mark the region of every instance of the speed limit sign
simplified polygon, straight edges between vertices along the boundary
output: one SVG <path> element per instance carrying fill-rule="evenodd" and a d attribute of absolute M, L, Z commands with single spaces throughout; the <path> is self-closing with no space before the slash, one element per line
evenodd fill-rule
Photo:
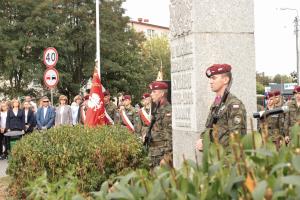
<path fill-rule="evenodd" d="M 54 67 L 56 64 L 58 60 L 58 53 L 56 49 L 52 47 L 50 47 L 48 48 L 44 51 L 43 59 L 44 63 L 47 67 Z"/>

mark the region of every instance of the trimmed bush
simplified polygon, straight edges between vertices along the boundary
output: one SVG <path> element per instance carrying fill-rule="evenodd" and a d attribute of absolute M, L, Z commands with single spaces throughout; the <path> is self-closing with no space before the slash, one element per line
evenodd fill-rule
<path fill-rule="evenodd" d="M 72 127 L 64 127 L 54 128 L 42 133 L 36 132 L 23 138 L 17 142 L 12 151 L 7 172 L 12 178 L 11 191 L 13 195 L 26 195 L 24 188 L 31 182 L 46 172 L 49 181 L 54 182 L 65 176 L 68 171 L 74 171 L 77 177 L 80 191 L 86 192 L 98 190 L 102 182 L 107 179 L 126 172 L 133 168 L 143 167 L 147 166 L 143 146 L 137 137 L 130 133 L 125 128 L 117 126 L 104 126 L 100 128 L 88 128 L 80 126 Z"/>

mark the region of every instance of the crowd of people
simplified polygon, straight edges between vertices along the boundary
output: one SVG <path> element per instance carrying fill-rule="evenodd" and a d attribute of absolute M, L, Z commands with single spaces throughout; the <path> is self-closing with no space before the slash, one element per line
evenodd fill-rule
<path fill-rule="evenodd" d="M 20 131 L 23 135 L 29 134 L 35 130 L 41 131 L 62 125 L 69 125 L 84 124 L 88 107 L 89 91 L 87 91 L 86 95 L 82 96 L 78 95 L 74 97 L 73 102 L 69 106 L 69 99 L 64 95 L 60 95 L 56 106 L 53 106 L 48 97 L 44 95 L 37 104 L 32 100 L 31 96 L 26 96 L 22 104 L 19 99 L 5 100 L 2 101 L 0 107 L 1 108 L 0 121 L 1 132 L 0 137 L 0 159 L 7 159 L 10 147 L 10 137 L 4 134 L 13 131 Z M 106 117 L 111 125 L 118 124 L 127 128 L 131 133 L 135 134 L 144 141 L 151 122 L 151 115 L 159 114 L 159 123 L 154 124 L 152 131 L 152 138 L 158 137 L 154 143 L 153 148 L 148 150 L 153 152 L 152 156 L 157 166 L 165 152 L 157 153 L 157 148 L 162 146 L 170 152 L 172 147 L 171 138 L 171 108 L 167 98 L 168 84 L 164 82 L 153 82 L 150 86 L 152 92 L 143 94 L 140 102 L 134 106 L 132 104 L 132 97 L 129 95 L 121 95 L 116 99 L 112 99 L 109 90 L 103 91 Z M 162 139 L 170 142 L 160 144 L 156 142 L 160 140 L 162 130 L 167 135 Z M 152 112 L 155 107 L 156 113 Z M 159 131 L 159 135 L 154 133 Z"/>
<path fill-rule="evenodd" d="M 1 113 L 0 114 L 0 126 L 1 130 L 0 139 L 0 159 L 6 159 L 8 155 L 8 150 L 10 149 L 9 138 L 4 135 L 8 132 L 17 131 L 22 132 L 22 134 L 28 134 L 34 131 L 35 129 L 40 130 L 45 130 L 50 128 L 54 126 L 65 125 L 75 125 L 80 123 L 79 117 L 80 115 L 80 105 L 82 101 L 82 97 L 78 95 L 74 98 L 74 102 L 70 105 L 68 105 L 68 98 L 64 95 L 59 96 L 59 104 L 57 107 L 51 106 L 49 98 L 45 96 L 41 98 L 38 104 L 33 101 L 32 100 L 31 96 L 26 96 L 22 104 L 19 99 L 6 100 L 2 100 L 0 106 Z"/>

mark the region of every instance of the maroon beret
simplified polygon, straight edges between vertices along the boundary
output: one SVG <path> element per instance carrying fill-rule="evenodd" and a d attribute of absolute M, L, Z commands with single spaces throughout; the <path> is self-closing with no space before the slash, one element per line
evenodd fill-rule
<path fill-rule="evenodd" d="M 293 91 L 294 95 L 295 93 L 299 93 L 300 91 L 300 86 L 295 86 Z"/>
<path fill-rule="evenodd" d="M 106 96 L 110 96 L 110 93 L 107 89 L 104 93 L 103 91 L 103 95 Z"/>
<path fill-rule="evenodd" d="M 266 98 L 267 99 L 268 99 L 275 96 L 274 93 L 275 92 L 268 92 Z"/>
<path fill-rule="evenodd" d="M 151 96 L 150 95 L 149 93 L 144 93 L 142 97 L 142 99 L 145 99 Z"/>
<path fill-rule="evenodd" d="M 149 88 L 152 90 L 163 90 L 168 89 L 168 84 L 164 82 L 160 81 L 156 81 L 152 82 L 149 86 Z"/>
<path fill-rule="evenodd" d="M 278 96 L 282 94 L 281 93 L 279 90 L 275 90 L 274 92 L 273 90 L 274 96 Z"/>
<path fill-rule="evenodd" d="M 209 67 L 206 71 L 206 76 L 209 78 L 214 75 L 221 74 L 229 72 L 231 72 L 231 66 L 228 64 L 213 64 L 213 65 Z"/>
<path fill-rule="evenodd" d="M 126 99 L 131 100 L 131 96 L 129 95 L 125 95 L 123 98 L 123 100 L 128 100 Z"/>

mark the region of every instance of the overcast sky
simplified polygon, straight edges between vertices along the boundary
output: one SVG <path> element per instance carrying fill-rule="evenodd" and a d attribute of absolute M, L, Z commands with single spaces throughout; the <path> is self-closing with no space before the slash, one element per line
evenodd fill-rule
<path fill-rule="evenodd" d="M 296 71 L 296 52 L 294 28 L 293 20 L 296 15 L 296 11 L 286 10 L 282 10 L 279 8 L 291 8 L 300 10 L 300 0 L 255 0 L 255 29 L 256 51 L 256 69 L 260 72 L 264 72 L 268 75 L 283 74 L 289 74 L 293 71 Z M 151 23 L 159 25 L 168 26 L 169 24 L 169 0 L 127 0 L 123 7 L 127 10 L 126 14 L 133 19 L 136 19 L 140 17 L 149 19 Z"/>

